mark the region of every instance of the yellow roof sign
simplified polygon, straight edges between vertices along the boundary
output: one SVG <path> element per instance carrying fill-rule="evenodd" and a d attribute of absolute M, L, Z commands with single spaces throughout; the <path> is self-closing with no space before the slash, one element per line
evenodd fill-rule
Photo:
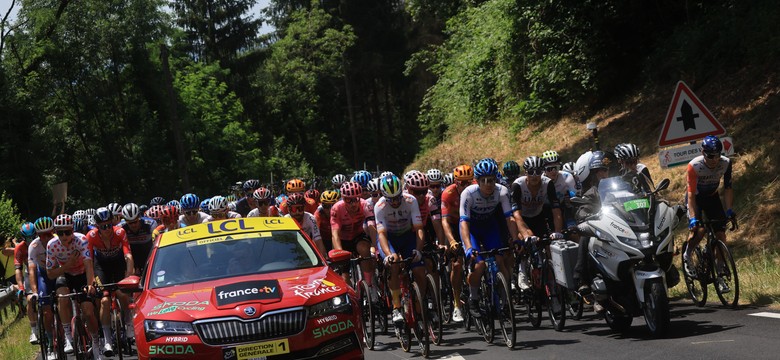
<path fill-rule="evenodd" d="M 292 218 L 276 217 L 254 217 L 248 218 L 230 219 L 199 224 L 186 227 L 164 233 L 160 239 L 159 248 L 193 240 L 203 239 L 223 236 L 229 234 L 269 231 L 288 230 L 300 230 L 297 224 Z"/>

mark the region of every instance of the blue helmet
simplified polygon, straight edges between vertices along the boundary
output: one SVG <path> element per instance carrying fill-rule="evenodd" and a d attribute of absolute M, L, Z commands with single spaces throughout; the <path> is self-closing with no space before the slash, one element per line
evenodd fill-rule
<path fill-rule="evenodd" d="M 171 200 L 165 205 L 175 207 L 178 209 L 181 209 L 181 205 L 180 205 L 179 201 L 175 200 Z"/>
<path fill-rule="evenodd" d="M 200 204 L 200 200 L 197 195 L 196 195 L 192 193 L 188 193 L 188 194 L 183 195 L 181 199 L 180 200 L 181 209 L 194 209 L 198 208 Z"/>
<path fill-rule="evenodd" d="M 366 188 L 368 186 L 368 182 L 374 177 L 368 171 L 364 170 L 360 170 L 356 172 L 355 173 L 351 180 L 360 184 L 362 188 Z"/>
<path fill-rule="evenodd" d="M 704 138 L 701 144 L 703 153 L 716 154 L 714 153 L 720 154 L 723 148 L 722 142 L 720 140 L 717 136 L 709 135 Z"/>
<path fill-rule="evenodd" d="M 96 223 L 108 221 L 111 219 L 112 215 L 111 211 L 107 208 L 105 207 L 104 207 L 97 208 L 94 217 L 95 224 Z"/>
<path fill-rule="evenodd" d="M 200 206 L 200 211 L 205 213 L 208 214 L 209 214 L 208 203 L 209 205 L 210 199 L 211 198 L 207 198 L 205 199 L 200 202 L 199 208 Z"/>
<path fill-rule="evenodd" d="M 498 172 L 498 168 L 497 164 L 495 160 L 489 159 L 483 159 L 478 162 L 474 168 L 474 177 L 479 178 L 486 176 L 496 176 Z"/>
<path fill-rule="evenodd" d="M 21 225 L 20 230 L 21 235 L 25 238 L 30 238 L 36 235 L 36 231 L 33 223 L 29 222 L 25 222 L 25 223 Z"/>

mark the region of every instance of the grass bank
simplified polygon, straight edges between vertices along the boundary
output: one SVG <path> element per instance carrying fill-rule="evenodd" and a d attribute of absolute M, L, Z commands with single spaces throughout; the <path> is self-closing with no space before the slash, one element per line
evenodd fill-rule
<path fill-rule="evenodd" d="M 27 360 L 34 359 L 38 352 L 39 347 L 36 345 L 29 345 L 29 339 L 30 331 L 29 322 L 26 317 L 21 319 L 15 319 L 16 312 L 10 310 L 5 312 L 0 311 L 0 317 L 2 317 L 2 321 L 0 321 L 0 358 L 7 360 Z"/>

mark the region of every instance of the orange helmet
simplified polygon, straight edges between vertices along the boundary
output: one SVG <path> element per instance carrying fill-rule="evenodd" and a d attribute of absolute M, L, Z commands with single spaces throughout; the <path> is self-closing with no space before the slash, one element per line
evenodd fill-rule
<path fill-rule="evenodd" d="M 474 176 L 472 167 L 469 165 L 461 165 L 454 168 L 453 173 L 455 180 L 462 181 L 466 181 L 473 180 L 473 176 Z"/>
<path fill-rule="evenodd" d="M 288 194 L 295 193 L 304 192 L 305 190 L 305 184 L 302 180 L 298 179 L 292 179 L 287 182 L 286 187 L 286 191 Z"/>

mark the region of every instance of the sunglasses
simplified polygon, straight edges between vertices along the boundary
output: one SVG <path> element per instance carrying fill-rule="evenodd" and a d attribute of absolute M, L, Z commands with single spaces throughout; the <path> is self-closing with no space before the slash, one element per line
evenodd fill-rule
<path fill-rule="evenodd" d="M 478 179 L 478 182 L 482 184 L 492 184 L 496 183 L 497 179 L 495 177 L 489 176 L 490 177 L 485 177 Z"/>
<path fill-rule="evenodd" d="M 112 226 L 113 225 L 109 222 L 110 223 L 98 224 L 98 228 L 101 230 L 106 230 L 111 228 Z"/>
<path fill-rule="evenodd" d="M 428 190 L 426 189 L 416 189 L 410 191 L 413 195 L 418 196 L 422 196 L 427 194 Z"/>
<path fill-rule="evenodd" d="M 706 153 L 704 154 L 706 158 L 711 159 L 719 158 L 720 157 L 720 153 Z"/>
<path fill-rule="evenodd" d="M 549 166 L 544 168 L 546 172 L 551 172 L 559 170 L 559 167 L 557 166 Z"/>
<path fill-rule="evenodd" d="M 58 236 L 69 236 L 73 234 L 73 231 L 71 230 L 61 230 L 56 232 Z"/>
<path fill-rule="evenodd" d="M 461 187 L 466 187 L 470 185 L 471 185 L 471 181 L 465 180 L 461 181 L 459 181 L 458 180 L 457 185 Z"/>
<path fill-rule="evenodd" d="M 200 211 L 196 210 L 189 210 L 182 212 L 187 216 L 191 216 L 196 214 Z"/>
<path fill-rule="evenodd" d="M 542 169 L 531 169 L 527 171 L 527 174 L 531 176 L 538 176 L 542 175 L 543 171 Z"/>
<path fill-rule="evenodd" d="M 441 189 L 441 185 L 440 184 L 432 185 L 434 184 L 430 185 L 429 184 L 429 189 L 433 190 L 437 190 Z"/>
<path fill-rule="evenodd" d="M 258 200 L 257 203 L 258 206 L 266 206 L 270 205 L 270 201 L 268 200 Z"/>
<path fill-rule="evenodd" d="M 290 206 L 290 212 L 292 213 L 303 212 L 304 210 L 304 206 L 302 205 L 292 205 L 294 206 Z"/>
<path fill-rule="evenodd" d="M 379 193 L 371 193 L 371 197 L 378 197 L 382 194 Z"/>
<path fill-rule="evenodd" d="M 352 204 L 357 202 L 359 200 L 356 198 L 344 198 L 343 201 L 348 204 Z"/>
<path fill-rule="evenodd" d="M 397 195 L 399 196 L 391 197 L 384 197 L 392 204 L 396 204 L 401 202 L 403 198 L 403 195 Z"/>
<path fill-rule="evenodd" d="M 132 225 L 133 224 L 139 223 L 141 221 L 138 219 L 130 221 L 126 221 L 126 224 Z"/>

